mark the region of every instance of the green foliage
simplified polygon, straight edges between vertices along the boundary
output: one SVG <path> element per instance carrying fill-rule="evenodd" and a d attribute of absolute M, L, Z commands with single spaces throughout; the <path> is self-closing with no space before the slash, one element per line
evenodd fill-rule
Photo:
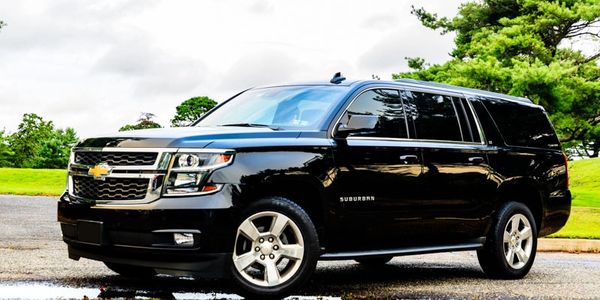
<path fill-rule="evenodd" d="M 486 0 L 462 4 L 457 16 L 453 18 L 442 18 L 421 8 L 413 8 L 413 12 L 425 27 L 440 29 L 443 34 L 450 32 L 456 33 L 455 48 L 452 53 L 453 59 L 443 64 L 427 66 L 424 61 L 411 57 L 408 62 L 413 71 L 393 74 L 393 78 L 409 78 L 453 84 L 527 97 L 547 109 L 565 146 L 582 145 L 596 147 L 594 156 L 598 156 L 600 145 L 600 70 L 598 63 L 600 52 L 586 57 L 581 51 L 564 47 L 572 40 L 585 40 L 598 44 L 600 36 L 597 29 L 600 24 L 600 2 L 589 0 L 551 1 L 525 0 Z"/>
<path fill-rule="evenodd" d="M 66 170 L 62 169 L 36 169 L 14 168 L 0 168 L 0 194 L 33 195 L 43 195 L 54 196 L 59 195 L 65 190 L 67 174 Z"/>
<path fill-rule="evenodd" d="M 418 57 L 405 57 L 405 58 L 407 61 L 409 68 L 416 70 L 423 70 L 430 65 L 426 64 L 425 59 Z"/>
<path fill-rule="evenodd" d="M 6 167 L 10 166 L 26 168 L 64 168 L 67 166 L 70 154 L 70 149 L 77 141 L 77 137 L 75 132 L 72 128 L 62 129 L 55 129 L 54 125 L 52 121 L 46 121 L 41 117 L 32 113 L 30 114 L 25 114 L 16 132 L 8 136 L 0 133 L 0 167 Z"/>
<path fill-rule="evenodd" d="M 13 166 L 13 162 L 14 152 L 11 148 L 9 142 L 9 135 L 8 137 L 3 129 L 1 132 L 0 130 L 0 166 L 3 166 L 8 167 Z"/>
<path fill-rule="evenodd" d="M 136 124 L 131 124 L 125 125 L 118 130 L 120 131 L 124 131 L 137 130 L 144 129 L 161 128 L 162 126 L 154 121 L 155 115 L 151 113 L 142 113 L 139 118 Z"/>
<path fill-rule="evenodd" d="M 38 115 L 32 113 L 28 114 L 24 114 L 23 118 L 18 127 L 17 131 L 10 136 L 10 145 L 14 153 L 13 159 L 16 167 L 33 168 L 39 158 L 38 155 L 45 142 L 49 140 L 53 135 L 54 126 L 52 121 L 45 121 Z"/>
<path fill-rule="evenodd" d="M 176 113 L 175 117 L 171 121 L 171 126 L 176 127 L 182 127 L 189 126 L 198 119 L 204 114 L 215 106 L 216 106 L 217 102 L 210 98 L 205 96 L 199 97 L 194 97 L 184 101 L 176 108 Z"/>

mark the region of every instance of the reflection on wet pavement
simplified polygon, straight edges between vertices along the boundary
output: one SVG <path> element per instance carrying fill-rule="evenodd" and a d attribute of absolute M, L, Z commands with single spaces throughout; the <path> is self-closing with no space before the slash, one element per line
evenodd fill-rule
<path fill-rule="evenodd" d="M 129 289 L 108 287 L 92 288 L 74 287 L 54 285 L 49 283 L 38 283 L 28 284 L 18 283 L 16 284 L 0 285 L 0 298 L 21 299 L 92 299 L 96 298 L 107 299 L 150 299 L 154 298 L 163 299 L 244 299 L 241 296 L 234 294 L 210 292 L 209 293 L 195 292 L 175 292 L 160 290 L 145 290 Z M 302 299 L 304 300 L 315 299 L 323 300 L 342 299 L 338 297 L 306 296 L 292 296 L 285 299 Z"/>

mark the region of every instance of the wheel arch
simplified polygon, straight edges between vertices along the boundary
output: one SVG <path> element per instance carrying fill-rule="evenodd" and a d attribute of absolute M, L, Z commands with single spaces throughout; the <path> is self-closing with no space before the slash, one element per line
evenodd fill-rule
<path fill-rule="evenodd" d="M 285 198 L 299 205 L 308 215 L 316 227 L 319 238 L 321 244 L 324 245 L 326 241 L 325 228 L 325 208 L 326 192 L 322 183 L 316 178 L 306 175 L 291 175 L 287 175 L 267 177 L 262 183 L 253 185 L 250 190 L 245 190 L 242 197 L 246 203 L 259 199 L 272 196 L 276 196 Z"/>
<path fill-rule="evenodd" d="M 523 177 L 514 178 L 504 181 L 499 187 L 497 191 L 498 202 L 499 206 L 503 205 L 509 201 L 513 201 L 522 203 L 530 209 L 533 215 L 538 233 L 539 233 L 543 225 L 544 213 L 544 203 L 542 190 L 533 178 Z"/>

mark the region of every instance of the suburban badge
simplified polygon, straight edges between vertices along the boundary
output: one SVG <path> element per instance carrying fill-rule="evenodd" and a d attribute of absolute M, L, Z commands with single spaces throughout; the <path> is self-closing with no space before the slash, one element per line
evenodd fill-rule
<path fill-rule="evenodd" d="M 350 196 L 348 197 L 340 197 L 340 202 L 370 202 L 375 201 L 375 197 L 373 196 Z"/>

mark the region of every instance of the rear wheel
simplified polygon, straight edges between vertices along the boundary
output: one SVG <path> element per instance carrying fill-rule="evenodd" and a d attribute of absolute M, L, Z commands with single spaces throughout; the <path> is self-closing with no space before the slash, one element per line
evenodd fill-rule
<path fill-rule="evenodd" d="M 241 293 L 247 296 L 276 297 L 285 296 L 305 282 L 314 271 L 319 254 L 319 244 L 316 230 L 310 218 L 300 206 L 286 199 L 278 197 L 272 197 L 257 201 L 243 214 L 237 230 L 234 250 L 232 256 L 231 270 L 234 280 Z"/>
<path fill-rule="evenodd" d="M 484 248 L 477 251 L 479 261 L 482 268 L 487 275 L 494 278 L 513 279 L 523 278 L 529 271 L 535 259 L 537 244 L 537 230 L 534 218 L 528 207 L 521 203 L 515 202 L 509 202 L 499 211 L 494 225 L 486 241 Z"/>
<path fill-rule="evenodd" d="M 387 263 L 392 260 L 393 256 L 382 256 L 380 257 L 372 257 L 360 258 L 354 260 L 362 265 L 369 266 L 376 266 L 383 265 Z"/>
<path fill-rule="evenodd" d="M 151 277 L 157 274 L 154 269 L 145 267 L 135 266 L 115 263 L 105 262 L 103 263 L 111 270 L 117 273 L 122 276 L 126 277 L 137 278 L 142 278 Z"/>

